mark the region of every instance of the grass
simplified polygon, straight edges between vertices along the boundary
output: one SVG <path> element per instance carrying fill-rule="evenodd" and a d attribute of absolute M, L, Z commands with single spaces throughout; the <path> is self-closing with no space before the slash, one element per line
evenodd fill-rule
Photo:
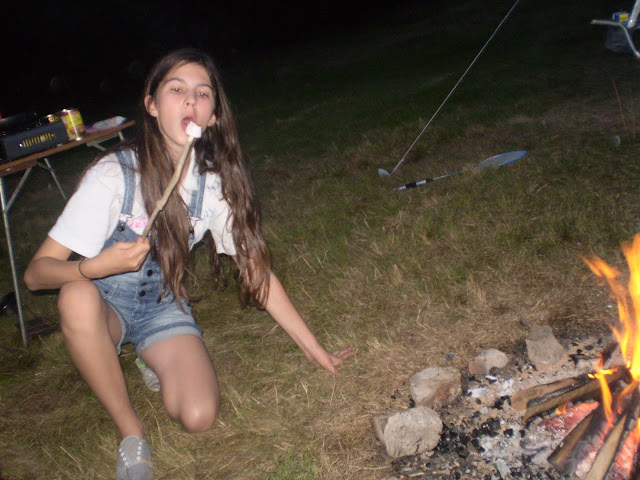
<path fill-rule="evenodd" d="M 521 4 L 393 177 L 380 180 L 376 169 L 394 167 L 511 5 L 507 1 L 487 9 L 483 2 L 460 2 L 433 12 L 422 6 L 390 16 L 363 30 L 337 34 L 316 43 L 285 48 L 257 58 L 244 57 L 224 73 L 262 202 L 265 232 L 274 256 L 274 267 L 301 312 L 323 343 L 333 350 L 351 344 L 361 349 L 335 379 L 310 364 L 265 313 L 239 307 L 233 286 L 214 293 L 206 273 L 205 248 L 193 254 L 194 288 L 203 298 L 193 307 L 219 375 L 223 399 L 220 421 L 210 433 L 189 436 L 167 417 L 159 396 L 147 393 L 133 364 L 134 352 L 127 347 L 121 358 L 134 404 L 144 421 L 155 456 L 158 479 L 379 479 L 391 474 L 390 463 L 373 435 L 372 415 L 409 406 L 408 378 L 427 366 L 450 365 L 463 369 L 484 348 L 499 348 L 511 355 L 519 353 L 533 323 L 550 324 L 560 340 L 604 331 L 613 314 L 606 288 L 597 282 L 578 255 L 592 253 L 625 270 L 619 244 L 632 238 L 640 227 L 638 150 L 633 121 L 640 67 L 635 59 L 604 52 L 604 30 L 589 25 L 590 19 L 609 16 L 596 1 L 586 1 L 577 12 L 573 3 Z M 0 478 L 6 479 L 112 479 L 117 434 L 112 424 L 71 365 L 58 333 L 35 340 L 23 350 L 13 317 L 3 315 L 1 322 L 0 417 Z M 63 205 L 44 172 L 36 172 L 12 214 L 19 266 L 23 269 Z M 91 156 L 81 150 L 55 166 L 70 192 Z M 508 167 L 472 172 L 472 167 L 489 156 L 516 149 L 527 149 L 530 155 Z M 29 312 L 56 319 L 54 294 L 25 294 Z M 390 193 L 393 186 L 462 169 L 465 174 L 405 192 Z M 11 290 L 9 269 L 1 263 L 0 292 Z M 625 122 L 611 82 L 619 91 Z"/>

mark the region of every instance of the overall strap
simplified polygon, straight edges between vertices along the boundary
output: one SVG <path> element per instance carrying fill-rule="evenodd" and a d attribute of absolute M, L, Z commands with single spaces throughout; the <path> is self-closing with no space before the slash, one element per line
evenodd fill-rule
<path fill-rule="evenodd" d="M 124 199 L 121 211 L 121 215 L 130 216 L 132 215 L 132 211 L 135 192 L 135 180 L 133 155 L 131 150 L 124 151 L 120 151 L 116 152 L 117 157 L 121 167 L 124 177 Z"/>
<path fill-rule="evenodd" d="M 194 218 L 200 219 L 201 215 L 203 202 L 206 183 L 206 172 L 199 175 L 198 184 L 198 188 L 196 191 L 192 191 L 191 201 L 189 207 L 189 217 Z"/>

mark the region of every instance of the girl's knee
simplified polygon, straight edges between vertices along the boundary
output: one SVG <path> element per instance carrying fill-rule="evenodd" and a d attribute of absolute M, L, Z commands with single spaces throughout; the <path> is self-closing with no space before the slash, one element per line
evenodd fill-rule
<path fill-rule="evenodd" d="M 183 398 L 183 403 L 177 398 L 172 400 L 165 398 L 165 407 L 169 415 L 181 424 L 186 431 L 190 433 L 194 433 L 205 432 L 213 427 L 219 415 L 219 395 L 217 393 L 204 399 L 195 399 L 192 397 L 188 399 Z"/>
<path fill-rule="evenodd" d="M 179 420 L 185 430 L 190 433 L 200 433 L 210 430 L 214 425 L 218 417 L 219 410 L 217 405 L 210 405 L 197 408 L 192 408 L 182 414 Z"/>
<path fill-rule="evenodd" d="M 62 331 L 75 330 L 85 328 L 90 328 L 92 318 L 96 319 L 99 318 L 100 296 L 98 289 L 91 282 L 83 281 L 65 283 L 60 289 L 57 302 L 58 309 L 60 316 L 60 320 Z"/>

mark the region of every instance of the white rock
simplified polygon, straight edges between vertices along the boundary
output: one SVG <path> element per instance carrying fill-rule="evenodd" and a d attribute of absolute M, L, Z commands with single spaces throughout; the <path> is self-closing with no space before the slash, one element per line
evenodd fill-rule
<path fill-rule="evenodd" d="M 380 415 L 374 418 L 374 426 L 377 438 L 383 443 L 388 454 L 395 458 L 423 453 L 434 449 L 438 444 L 443 426 L 441 419 L 435 411 L 425 406 L 419 406 L 411 409 Z"/>
<path fill-rule="evenodd" d="M 551 327 L 547 325 L 534 325 L 531 330 L 529 337 L 525 340 L 527 347 L 527 352 L 530 360 L 537 365 L 552 365 L 560 361 L 565 354 L 565 350 L 553 335 Z"/>
<path fill-rule="evenodd" d="M 496 349 L 489 349 L 480 353 L 469 365 L 469 370 L 472 375 L 484 375 L 489 374 L 492 368 L 503 368 L 508 364 L 509 360 L 506 354 Z"/>
<path fill-rule="evenodd" d="M 453 367 L 429 367 L 413 375 L 410 380 L 410 390 L 412 397 L 417 405 L 427 406 L 436 410 L 442 406 L 451 402 L 458 398 L 461 394 L 461 374 L 459 370 Z"/>

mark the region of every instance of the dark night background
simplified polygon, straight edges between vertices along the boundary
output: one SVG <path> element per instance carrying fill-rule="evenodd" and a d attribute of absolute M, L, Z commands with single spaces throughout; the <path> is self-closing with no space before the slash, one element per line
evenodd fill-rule
<path fill-rule="evenodd" d="M 182 46 L 197 46 L 211 53 L 222 70 L 246 58 L 248 53 L 258 55 L 282 45 L 298 42 L 309 42 L 346 29 L 366 27 L 367 23 L 400 8 L 408 9 L 413 5 L 443 7 L 435 0 L 380 2 L 353 0 L 294 1 L 242 0 L 223 2 L 195 0 L 169 3 L 123 0 L 84 2 L 59 1 L 46 2 L 3 2 L 2 31 L 6 43 L 2 55 L 3 78 L 0 99 L 0 116 L 5 117 L 21 112 L 34 111 L 43 115 L 70 107 L 79 108 L 85 118 L 98 115 L 104 106 L 137 98 L 142 89 L 143 79 L 149 65 L 165 52 Z"/>

